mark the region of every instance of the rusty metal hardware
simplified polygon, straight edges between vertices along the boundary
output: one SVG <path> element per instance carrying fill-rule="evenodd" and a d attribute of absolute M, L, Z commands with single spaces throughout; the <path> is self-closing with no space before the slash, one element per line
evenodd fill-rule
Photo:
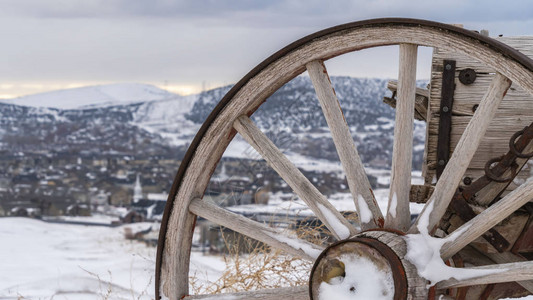
<path fill-rule="evenodd" d="M 372 237 L 365 236 L 364 233 L 346 240 L 339 241 L 327 247 L 318 257 L 311 270 L 311 275 L 309 281 L 309 295 L 311 300 L 317 299 L 313 297 L 313 283 L 315 280 L 314 276 L 320 272 L 316 272 L 322 260 L 326 258 L 329 252 L 339 248 L 340 246 L 347 245 L 354 243 L 358 243 L 367 246 L 371 248 L 385 258 L 391 268 L 394 285 L 394 300 L 400 300 L 407 299 L 408 289 L 406 271 L 399 257 L 389 246 L 378 240 Z M 404 233 L 391 230 L 383 230 L 378 229 L 369 231 L 385 231 L 400 235 L 404 235 Z"/>
<path fill-rule="evenodd" d="M 452 60 L 444 60 L 443 65 L 441 97 L 439 123 L 437 149 L 437 159 L 436 174 L 439 179 L 448 161 L 450 154 L 450 146 L 451 124 L 453 102 L 455 86 L 455 77 L 456 61 Z"/>
<path fill-rule="evenodd" d="M 492 171 L 491 167 L 494 163 L 502 161 L 504 157 L 504 155 L 502 155 L 502 156 L 490 159 L 485 165 L 484 169 L 485 173 L 485 177 L 486 175 L 490 180 L 501 183 L 510 182 L 516 177 L 517 173 L 518 166 L 514 160 L 510 167 L 512 172 L 509 176 L 505 177 L 497 176 L 492 173 Z"/>
<path fill-rule="evenodd" d="M 451 202 L 450 206 L 461 219 L 466 222 L 476 216 L 476 214 L 468 203 L 475 204 L 474 198 L 477 193 L 493 181 L 498 182 L 508 182 L 512 181 L 519 171 L 516 161 L 517 156 L 513 152 L 521 153 L 525 148 L 533 139 L 533 122 L 528 127 L 518 132 L 511 138 L 511 142 L 515 151 L 509 150 L 508 153 L 498 158 L 492 159 L 487 162 L 488 170 L 485 175 L 480 177 L 469 185 L 458 189 Z M 496 249 L 501 252 L 505 250 L 510 244 L 496 229 L 492 228 L 482 237 Z M 506 178 L 501 178 L 510 167 L 512 174 Z M 495 162 L 497 164 L 491 168 Z"/>
<path fill-rule="evenodd" d="M 516 148 L 515 142 L 517 138 L 523 135 L 528 129 L 528 127 L 525 127 L 525 128 L 515 133 L 511 138 L 509 144 L 510 151 L 516 156 L 519 158 L 528 158 L 528 159 L 533 157 L 533 152 L 528 153 L 524 154 Z"/>
<path fill-rule="evenodd" d="M 457 192 L 450 204 L 450 206 L 455 212 L 457 216 L 466 222 L 473 218 L 477 216 L 477 215 L 467 202 L 462 199 L 462 194 Z M 511 245 L 496 229 L 492 228 L 481 236 L 488 242 L 499 252 L 503 252 Z"/>
<path fill-rule="evenodd" d="M 468 69 L 461 70 L 459 74 L 459 80 L 462 84 L 467 85 L 474 83 L 477 77 L 477 75 L 476 71 L 470 68 L 466 68 Z"/>
<path fill-rule="evenodd" d="M 515 152 L 511 150 L 503 156 L 497 158 L 497 163 L 494 167 L 490 168 L 490 174 L 496 177 L 500 177 L 505 174 L 506 171 L 516 165 L 516 159 L 517 157 L 514 152 L 520 153 L 533 139 L 533 123 L 532 123 L 523 130 L 519 131 L 520 135 L 515 133 L 516 137 L 511 138 Z M 468 186 L 463 188 L 460 193 L 467 202 L 471 202 L 477 192 L 478 192 L 491 182 L 490 178 L 486 176 L 481 176 Z M 518 140 L 515 139 L 519 136 Z"/>

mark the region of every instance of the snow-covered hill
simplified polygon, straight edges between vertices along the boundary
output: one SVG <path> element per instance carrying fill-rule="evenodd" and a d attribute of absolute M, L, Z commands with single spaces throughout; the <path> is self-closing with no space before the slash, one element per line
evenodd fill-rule
<path fill-rule="evenodd" d="M 25 106 L 36 107 L 44 107 L 60 109 L 78 109 L 120 105 L 139 102 L 144 102 L 173 99 L 179 99 L 180 96 L 148 84 L 128 83 L 116 84 L 92 86 L 69 89 L 49 92 L 32 95 L 6 100 L 1 100 L 0 102 Z"/>
<path fill-rule="evenodd" d="M 208 115 L 232 86 L 227 86 L 184 97 L 148 85 L 136 84 L 118 84 L 114 85 L 89 87 L 53 92 L 13 99 L 0 104 L 0 150 L 23 152 L 41 150 L 97 154 L 114 153 L 133 155 L 137 153 L 181 156 Z M 337 160 L 337 154 L 309 77 L 299 76 L 285 85 L 270 97 L 253 116 L 253 120 L 265 131 L 282 150 L 317 159 Z M 394 110 L 381 102 L 387 92 L 385 79 L 352 78 L 348 77 L 332 77 L 332 81 L 359 152 L 366 164 L 382 168 L 390 167 L 394 121 Z M 413 161 L 414 168 L 419 168 L 421 164 L 425 131 L 423 123 L 417 122 L 415 126 L 415 157 Z M 243 151 L 238 139 L 233 144 L 239 147 L 238 151 L 229 151 L 230 156 L 239 157 Z"/>

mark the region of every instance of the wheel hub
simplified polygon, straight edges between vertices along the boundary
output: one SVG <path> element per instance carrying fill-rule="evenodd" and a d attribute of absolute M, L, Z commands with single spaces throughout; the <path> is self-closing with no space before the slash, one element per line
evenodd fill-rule
<path fill-rule="evenodd" d="M 314 300 L 331 299 L 341 300 L 346 299 L 374 299 L 379 300 L 392 299 L 396 300 L 408 299 L 408 295 L 418 294 L 417 300 L 422 292 L 426 298 L 427 291 L 419 291 L 422 289 L 411 290 L 409 283 L 423 283 L 425 288 L 425 280 L 419 277 L 414 268 L 410 263 L 400 258 L 405 256 L 406 245 L 402 235 L 386 231 L 368 231 L 334 244 L 325 249 L 318 258 L 313 267 L 310 278 L 310 298 Z"/>

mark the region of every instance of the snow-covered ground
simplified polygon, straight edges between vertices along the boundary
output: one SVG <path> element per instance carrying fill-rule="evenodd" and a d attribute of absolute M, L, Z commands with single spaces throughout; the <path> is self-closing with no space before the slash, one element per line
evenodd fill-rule
<path fill-rule="evenodd" d="M 22 297 L 29 299 L 97 299 L 109 294 L 111 299 L 153 299 L 153 281 L 155 258 L 155 249 L 134 241 L 124 240 L 124 226 L 115 228 L 107 227 L 58 224 L 52 224 L 37 220 L 25 218 L 0 218 L 0 254 L 2 265 L 0 272 L 0 298 L 15 299 Z"/>
<path fill-rule="evenodd" d="M 155 249 L 136 241 L 125 240 L 124 235 L 125 228 L 141 229 L 159 224 L 141 223 L 116 227 L 107 227 L 60 224 L 52 224 L 28 218 L 0 218 L 0 263 L 0 299 L 154 299 L 154 283 Z M 215 281 L 222 275 L 226 267 L 226 263 L 222 257 L 192 252 L 191 257 L 191 272 L 197 279 Z M 522 299 L 533 299 L 533 295 Z"/>
<path fill-rule="evenodd" d="M 137 241 L 131 241 L 124 238 L 124 229 L 131 226 L 134 231 L 152 226 L 158 228 L 159 224 L 139 223 L 117 227 L 88 226 L 64 224 L 53 224 L 34 219 L 9 217 L 0 219 L 0 299 L 150 299 L 154 299 L 155 249 Z M 219 278 L 227 266 L 221 256 L 207 256 L 193 252 L 191 258 L 191 274 L 196 274 L 199 279 L 213 281 Z"/>

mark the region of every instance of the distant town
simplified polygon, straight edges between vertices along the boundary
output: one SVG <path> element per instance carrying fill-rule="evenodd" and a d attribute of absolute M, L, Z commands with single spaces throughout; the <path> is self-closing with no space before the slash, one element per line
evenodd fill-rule
<path fill-rule="evenodd" d="M 95 214 L 114 216 L 122 223 L 127 223 L 161 219 L 171 186 L 181 161 L 176 159 L 158 156 L 136 156 L 120 154 L 88 157 L 66 153 L 19 153 L 1 153 L 0 158 L 0 168 L 4 171 L 0 172 L 0 216 L 23 216 L 36 218 L 66 216 L 89 216 Z M 291 193 L 291 189 L 264 161 L 230 158 L 224 158 L 217 169 L 205 194 L 222 206 L 250 204 L 268 204 L 269 194 L 273 192 Z M 348 192 L 344 178 L 340 178 L 333 173 L 303 171 L 324 194 L 342 191 Z M 370 175 L 371 185 L 376 186 L 378 180 Z"/>

